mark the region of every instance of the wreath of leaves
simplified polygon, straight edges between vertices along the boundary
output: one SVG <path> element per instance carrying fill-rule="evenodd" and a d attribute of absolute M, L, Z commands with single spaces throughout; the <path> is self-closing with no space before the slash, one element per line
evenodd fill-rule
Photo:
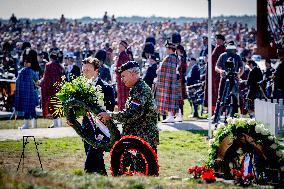
<path fill-rule="evenodd" d="M 104 124 L 108 127 L 110 134 L 110 142 L 108 143 L 98 143 L 97 140 L 94 140 L 94 136 L 89 133 L 86 133 L 84 129 L 81 124 L 77 121 L 76 114 L 76 108 L 80 106 L 80 111 L 87 112 L 93 112 L 95 115 L 106 110 L 103 109 L 97 105 L 89 106 L 85 103 L 84 102 L 73 99 L 71 99 L 64 103 L 64 114 L 66 115 L 66 119 L 71 123 L 72 123 L 72 127 L 77 133 L 80 136 L 88 143 L 94 147 L 99 148 L 105 151 L 110 151 L 110 150 L 115 142 L 121 138 L 120 133 L 115 123 L 111 120 L 108 121 Z"/>
<path fill-rule="evenodd" d="M 120 139 L 120 133 L 115 123 L 111 120 L 106 122 L 105 124 L 108 128 L 111 136 L 109 143 L 100 143 L 95 140 L 93 133 L 89 133 L 85 132 L 84 127 L 76 119 L 81 116 L 85 116 L 87 112 L 91 112 L 96 115 L 101 112 L 105 112 L 103 98 L 103 94 L 99 85 L 95 87 L 91 80 L 86 79 L 86 78 L 82 76 L 78 77 L 70 82 L 63 82 L 56 85 L 61 89 L 56 95 L 63 104 L 63 110 L 67 120 L 72 124 L 72 126 L 79 136 L 80 136 L 88 143 L 94 147 L 102 149 L 105 151 L 109 151 L 115 142 Z"/>
<path fill-rule="evenodd" d="M 103 94 L 100 86 L 95 87 L 92 81 L 92 79 L 88 79 L 82 76 L 80 76 L 70 82 L 64 82 L 64 79 L 62 83 L 56 83 L 56 84 L 59 89 L 59 91 L 56 95 L 63 104 L 63 106 L 69 101 L 75 100 L 83 102 L 87 105 L 90 106 L 95 106 L 95 105 L 103 107 L 104 105 L 103 98 Z M 82 106 L 82 108 L 78 106 L 77 108 L 76 106 L 76 117 L 78 117 L 86 114 L 85 108 L 84 110 Z"/>
<path fill-rule="evenodd" d="M 229 139 L 232 144 L 230 148 L 236 148 L 236 149 L 229 151 L 233 153 L 227 153 L 223 163 L 227 165 L 237 156 L 240 156 L 237 145 L 233 144 L 238 144 L 244 135 L 250 136 L 253 140 L 253 144 L 259 145 L 263 147 L 267 155 L 267 163 L 272 167 L 282 172 L 284 171 L 284 152 L 277 138 L 273 135 L 265 128 L 263 124 L 257 122 L 253 119 L 249 119 L 243 118 L 236 119 L 228 118 L 228 125 L 226 126 L 223 124 L 219 124 L 216 130 L 213 131 L 214 138 L 210 140 L 209 158 L 206 162 L 207 166 L 213 168 L 216 172 L 220 167 L 220 159 L 218 159 L 218 152 L 223 149 L 220 149 L 220 145 L 225 138 L 229 136 Z"/>

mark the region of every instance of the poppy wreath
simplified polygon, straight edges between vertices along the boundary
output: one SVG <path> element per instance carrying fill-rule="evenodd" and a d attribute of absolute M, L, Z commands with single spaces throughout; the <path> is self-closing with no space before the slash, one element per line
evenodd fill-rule
<path fill-rule="evenodd" d="M 111 161 L 110 168 L 112 176 L 119 176 L 123 175 L 130 176 L 136 175 L 145 176 L 159 176 L 159 167 L 158 162 L 157 155 L 154 149 L 150 145 L 150 144 L 140 137 L 128 135 L 127 136 L 123 136 L 120 140 L 115 143 L 110 152 Z"/>
<path fill-rule="evenodd" d="M 91 116 L 90 117 L 88 112 L 92 112 L 96 115 L 101 112 L 106 111 L 100 107 L 100 106 L 96 104 L 90 105 L 89 106 L 85 103 L 81 101 L 75 99 L 71 99 L 67 101 L 63 104 L 64 109 L 64 113 L 66 117 L 67 120 L 72 124 L 71 126 L 81 138 L 83 138 L 87 143 L 91 145 L 95 148 L 97 148 L 101 149 L 105 151 L 110 151 L 110 150 L 115 142 L 121 138 L 120 133 L 115 123 L 111 120 L 107 121 L 105 124 L 109 131 L 110 137 L 108 140 L 98 140 L 97 138 L 98 130 L 95 126 L 93 118 Z M 86 112 L 86 116 L 85 117 L 86 119 L 85 124 L 81 124 L 77 121 L 76 110 L 78 110 L 81 112 Z"/>
<path fill-rule="evenodd" d="M 265 184 L 270 183 L 283 184 L 284 158 L 284 152 L 277 138 L 266 129 L 263 124 L 257 122 L 253 119 L 239 118 L 227 118 L 228 125 L 219 124 L 216 130 L 213 131 L 213 139 L 210 139 L 209 159 L 206 162 L 207 166 L 213 168 L 217 176 L 221 176 L 230 179 L 234 178 L 233 170 L 240 170 L 242 165 L 242 160 L 246 154 L 250 154 L 253 161 L 253 168 L 252 168 L 256 184 Z"/>

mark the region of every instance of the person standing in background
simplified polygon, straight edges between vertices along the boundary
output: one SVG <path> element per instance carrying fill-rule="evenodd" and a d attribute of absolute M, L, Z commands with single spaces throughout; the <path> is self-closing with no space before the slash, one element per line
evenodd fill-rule
<path fill-rule="evenodd" d="M 162 114 L 163 116 L 166 112 L 168 114 L 168 118 L 165 119 L 161 122 L 166 123 L 174 123 L 175 121 L 174 117 L 175 113 L 177 113 L 179 108 L 178 103 L 179 97 L 178 99 L 178 94 L 180 91 L 178 90 L 178 86 L 177 81 L 178 83 L 177 73 L 176 68 L 177 70 L 178 58 L 176 54 L 175 55 L 176 47 L 173 43 L 172 43 L 168 41 L 166 43 L 167 55 L 157 70 L 157 83 L 156 98 L 157 108 L 158 112 Z"/>
<path fill-rule="evenodd" d="M 67 66 L 65 70 L 65 75 L 67 79 L 68 82 L 72 81 L 74 79 L 79 76 L 80 76 L 81 72 L 79 67 L 76 64 L 75 66 L 75 61 L 76 57 L 72 54 L 69 54 L 67 57 Z"/>
<path fill-rule="evenodd" d="M 53 84 L 62 82 L 62 76 L 64 76 L 64 69 L 62 65 L 61 65 L 59 61 L 60 55 L 59 56 L 60 51 L 55 49 L 50 52 L 50 57 L 51 61 L 45 65 L 45 71 L 43 77 L 40 81 L 41 90 L 42 98 L 42 109 L 43 117 L 46 118 L 53 118 L 53 124 L 49 127 L 51 128 L 56 127 L 60 127 L 61 125 L 61 119 L 59 118 L 55 118 L 52 116 L 52 112 L 50 111 L 51 105 L 50 101 L 52 97 L 55 97 L 55 95 L 59 90 L 58 86 L 56 86 Z"/>
<path fill-rule="evenodd" d="M 29 127 L 29 121 L 32 120 L 32 128 L 37 128 L 36 115 L 36 107 L 38 104 L 38 90 L 36 85 L 38 84 L 39 74 L 40 68 L 37 59 L 37 55 L 36 51 L 30 48 L 26 48 L 23 52 L 23 60 L 24 68 L 20 71 L 18 76 L 16 80 L 15 103 L 15 110 L 18 112 L 24 112 L 24 123 L 20 129 L 28 129 Z"/>
<path fill-rule="evenodd" d="M 220 74 L 219 74 L 215 71 L 215 67 L 218 59 L 220 55 L 226 51 L 226 49 L 224 45 L 225 39 L 224 35 L 218 34 L 216 36 L 216 47 L 213 51 L 212 56 L 212 112 L 214 112 L 218 96 L 218 91 L 220 79 Z M 206 69 L 205 84 L 205 95 L 204 106 L 207 107 L 208 107 L 208 69 Z"/>
<path fill-rule="evenodd" d="M 102 49 L 100 49 L 100 51 L 99 49 L 95 55 L 95 59 L 96 57 L 100 62 L 99 72 L 99 76 L 102 80 L 108 82 L 106 83 L 111 83 L 111 76 L 109 67 L 106 64 L 105 66 L 105 62 L 107 55 L 106 51 Z"/>
<path fill-rule="evenodd" d="M 183 111 L 184 99 L 187 99 L 186 88 L 186 80 L 187 62 L 187 56 L 184 48 L 182 45 L 178 45 L 177 48 L 177 53 L 179 61 L 179 65 L 178 70 L 180 78 L 179 79 L 181 86 L 181 98 L 179 101 L 179 109 L 180 109 L 178 114 L 175 119 L 175 121 L 179 122 L 183 121 Z"/>
<path fill-rule="evenodd" d="M 128 55 L 126 52 L 126 50 L 128 46 L 126 41 L 122 40 L 119 44 L 119 56 L 116 65 L 116 73 L 117 91 L 117 100 L 118 110 L 121 111 L 124 109 L 126 100 L 127 100 L 129 92 L 129 88 L 125 86 L 125 85 L 121 80 L 121 75 L 118 70 L 122 65 L 130 60 Z"/>
<path fill-rule="evenodd" d="M 257 65 L 255 61 L 251 60 L 248 60 L 247 64 L 250 70 L 247 82 L 247 86 L 249 90 L 247 96 L 247 109 L 250 116 L 252 119 L 254 116 L 254 100 L 261 97 L 260 85 L 257 83 L 261 81 L 263 77 L 262 73 L 260 69 Z"/>

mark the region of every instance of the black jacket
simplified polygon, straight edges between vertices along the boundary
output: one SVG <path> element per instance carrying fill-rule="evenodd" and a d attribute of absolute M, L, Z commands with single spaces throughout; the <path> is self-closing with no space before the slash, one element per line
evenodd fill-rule
<path fill-rule="evenodd" d="M 257 93 L 261 92 L 260 91 L 259 85 L 258 82 L 262 80 L 263 76 L 261 71 L 259 67 L 254 67 L 250 72 L 248 77 L 247 84 L 247 85 L 249 89 L 248 96 L 246 96 L 250 99 L 255 99 L 257 97 Z"/>
<path fill-rule="evenodd" d="M 69 72 L 66 71 L 65 74 L 66 77 L 68 82 L 69 82 L 73 79 L 74 79 L 79 76 L 80 76 L 81 72 L 79 67 L 75 65 L 73 65 L 73 67 L 71 71 Z"/>
<path fill-rule="evenodd" d="M 192 67 L 191 71 L 191 75 L 187 78 L 187 86 L 193 85 L 199 82 L 200 80 L 200 69 L 198 65 L 199 64 L 194 64 Z"/>
<path fill-rule="evenodd" d="M 102 88 L 102 89 L 104 96 L 104 104 L 106 108 L 106 110 L 113 111 L 114 111 L 115 102 L 114 91 L 111 85 L 110 85 L 104 81 L 100 78 L 98 78 L 98 80 L 96 84 L 97 85 L 101 86 Z"/>
<path fill-rule="evenodd" d="M 157 71 L 157 64 L 152 64 L 154 65 L 149 66 L 143 79 L 147 85 L 151 88 L 152 88 L 152 86 L 154 78 L 158 77 L 157 76 L 156 69 Z"/>

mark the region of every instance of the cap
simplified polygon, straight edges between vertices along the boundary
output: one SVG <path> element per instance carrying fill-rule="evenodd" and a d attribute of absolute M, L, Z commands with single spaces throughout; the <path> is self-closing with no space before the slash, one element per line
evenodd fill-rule
<path fill-rule="evenodd" d="M 192 57 L 189 59 L 192 61 L 196 61 L 196 58 Z"/>
<path fill-rule="evenodd" d="M 203 39 L 208 39 L 208 36 L 207 35 L 203 35 L 202 38 Z"/>
<path fill-rule="evenodd" d="M 230 43 L 229 41 L 226 47 L 227 51 L 229 49 L 234 50 L 232 49 L 236 49 L 236 47 L 234 41 L 230 41 Z"/>
<path fill-rule="evenodd" d="M 135 61 L 128 61 L 128 62 L 124 64 L 119 68 L 118 72 L 121 73 L 124 71 L 125 71 L 131 68 L 138 67 L 139 68 L 140 67 L 138 63 Z"/>

